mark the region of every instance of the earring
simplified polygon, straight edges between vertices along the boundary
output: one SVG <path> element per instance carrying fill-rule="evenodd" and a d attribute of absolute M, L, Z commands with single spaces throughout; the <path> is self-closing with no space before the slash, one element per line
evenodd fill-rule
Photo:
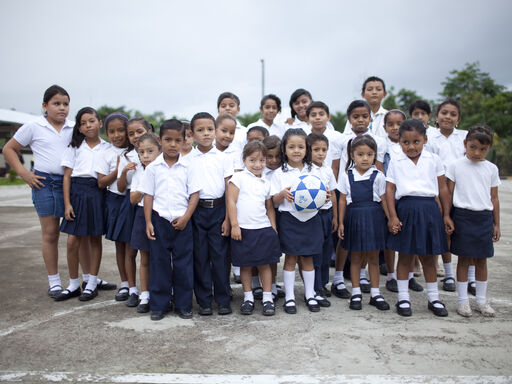
<path fill-rule="evenodd" d="M 435 120 L 435 127 L 438 128 L 439 128 L 439 124 L 437 120 Z"/>

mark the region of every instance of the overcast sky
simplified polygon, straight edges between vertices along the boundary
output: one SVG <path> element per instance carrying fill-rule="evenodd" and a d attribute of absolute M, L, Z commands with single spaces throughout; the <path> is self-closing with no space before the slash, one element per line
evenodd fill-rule
<path fill-rule="evenodd" d="M 0 4 L 2 19 L 0 26 L 0 108 L 40 114 L 43 91 L 54 82 L 67 89 L 71 97 L 71 119 L 82 106 L 121 105 L 147 113 L 163 111 L 167 117 L 174 115 L 189 118 L 197 111 L 216 113 L 216 98 L 223 91 L 232 91 L 241 98 L 241 113 L 257 112 L 261 95 L 261 59 L 265 59 L 265 93 L 276 93 L 286 107 L 295 88 L 307 88 L 315 99 L 326 102 L 333 111 L 345 111 L 349 103 L 360 96 L 362 81 L 371 74 L 381 76 L 389 87 L 414 89 L 425 98 L 438 99 L 442 82 L 452 69 L 462 69 L 465 63 L 477 61 L 499 83 L 512 89 L 512 1 L 497 1 L 431 1 L 311 1 L 242 0 L 224 1 L 151 1 L 115 0 L 104 1 L 2 0 Z"/>

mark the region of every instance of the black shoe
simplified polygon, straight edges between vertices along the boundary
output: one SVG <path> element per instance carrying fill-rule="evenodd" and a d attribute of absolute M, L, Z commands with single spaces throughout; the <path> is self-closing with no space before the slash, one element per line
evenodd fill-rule
<path fill-rule="evenodd" d="M 138 305 L 136 311 L 137 309 L 137 313 L 145 313 L 149 312 L 149 303 L 146 303 L 142 304 L 142 303 Z"/>
<path fill-rule="evenodd" d="M 285 297 L 285 293 L 282 288 L 281 286 L 276 284 L 277 294 L 277 298 L 283 298 Z"/>
<path fill-rule="evenodd" d="M 339 289 L 341 288 L 338 288 L 341 283 L 337 284 L 339 285 L 332 284 L 331 287 L 331 291 L 335 296 L 339 298 L 346 299 L 350 298 L 350 293 L 346 287 Z"/>
<path fill-rule="evenodd" d="M 445 307 L 444 303 L 438 300 L 436 300 L 432 302 L 429 301 L 428 304 L 428 309 L 433 312 L 435 316 L 441 317 L 445 317 L 448 316 L 448 312 Z M 444 307 L 437 307 L 433 304 L 440 304 Z"/>
<path fill-rule="evenodd" d="M 396 307 L 397 313 L 401 316 L 408 317 L 412 316 L 412 312 L 411 305 L 410 301 L 406 300 L 403 300 L 396 303 Z M 409 304 L 409 307 L 400 307 L 401 304 L 407 304 L 405 303 Z"/>
<path fill-rule="evenodd" d="M 127 287 L 121 287 L 115 296 L 115 301 L 126 301 L 129 297 L 129 288 Z"/>
<path fill-rule="evenodd" d="M 232 309 L 231 309 L 230 305 L 222 305 L 218 307 L 218 315 L 224 316 L 222 315 L 228 315 L 232 313 Z"/>
<path fill-rule="evenodd" d="M 56 296 L 54 298 L 55 301 L 64 301 L 74 297 L 78 297 L 81 295 L 81 291 L 80 287 L 73 291 L 69 291 L 68 289 L 65 289 L 62 291 Z"/>
<path fill-rule="evenodd" d="M 48 296 L 55 299 L 63 290 L 62 286 L 59 284 L 53 286 L 48 289 Z M 54 288 L 58 288 L 59 289 L 54 289 Z"/>
<path fill-rule="evenodd" d="M 376 295 L 378 296 L 372 297 L 370 298 L 369 305 L 375 306 L 377 309 L 382 310 L 389 310 L 390 308 L 389 304 L 387 303 L 381 295 Z M 382 299 L 383 300 L 378 300 L 378 299 Z"/>
<path fill-rule="evenodd" d="M 206 307 L 202 307 L 200 306 L 198 311 L 199 315 L 204 316 L 209 316 L 213 314 L 212 308 L 210 306 Z"/>
<path fill-rule="evenodd" d="M 295 314 L 297 313 L 295 300 L 291 299 L 287 301 L 286 301 L 284 305 L 284 309 L 286 313 L 291 314 Z M 287 305 L 287 303 L 293 303 L 293 305 Z"/>
<path fill-rule="evenodd" d="M 455 279 L 452 277 L 447 277 L 441 280 L 443 282 L 442 289 L 445 291 L 451 292 L 455 292 L 456 288 Z"/>
<path fill-rule="evenodd" d="M 98 279 L 98 289 L 101 290 L 115 290 L 117 287 L 117 285 L 113 283 L 110 283 L 106 281 L 100 279 L 99 281 Z"/>
<path fill-rule="evenodd" d="M 263 296 L 263 288 L 261 287 L 257 287 L 252 289 L 253 295 L 255 300 L 262 300 Z"/>
<path fill-rule="evenodd" d="M 476 296 L 476 285 L 475 281 L 468 283 L 468 293 L 469 293 L 474 296 Z"/>
<path fill-rule="evenodd" d="M 241 305 L 240 309 L 240 313 L 244 315 L 250 315 L 253 313 L 254 307 L 254 302 L 249 300 L 245 300 Z"/>
<path fill-rule="evenodd" d="M 325 287 L 325 286 L 321 288 L 315 293 L 321 296 L 327 297 L 331 297 L 332 295 L 330 291 Z"/>
<path fill-rule="evenodd" d="M 304 299 L 308 308 L 310 312 L 319 312 L 320 310 L 320 306 L 317 300 L 313 297 L 312 297 L 308 299 Z M 312 301 L 316 301 L 316 303 L 312 303 Z"/>
<path fill-rule="evenodd" d="M 98 294 L 98 288 L 96 287 L 95 289 L 91 291 L 90 289 L 85 289 L 79 297 L 79 300 L 82 301 L 89 301 L 95 298 Z"/>
<path fill-rule="evenodd" d="M 241 276 L 233 273 L 234 282 L 238 284 L 242 283 L 241 282 Z"/>
<path fill-rule="evenodd" d="M 151 320 L 156 321 L 162 320 L 164 318 L 167 311 L 152 311 L 150 316 Z"/>
<path fill-rule="evenodd" d="M 361 278 L 363 279 L 360 279 L 360 284 L 361 292 L 366 293 L 370 293 L 371 289 L 371 286 L 369 280 L 365 278 Z"/>
<path fill-rule="evenodd" d="M 331 302 L 323 297 L 322 295 L 317 294 L 316 296 L 315 294 L 314 301 L 315 299 L 320 307 L 324 307 L 326 308 L 331 306 Z"/>
<path fill-rule="evenodd" d="M 273 316 L 275 313 L 275 307 L 274 303 L 270 301 L 267 301 L 263 303 L 263 309 L 262 314 L 265 316 Z"/>
<path fill-rule="evenodd" d="M 392 279 L 387 281 L 386 282 L 386 289 L 391 292 L 398 292 L 397 281 L 396 279 Z"/>
<path fill-rule="evenodd" d="M 137 306 L 139 303 L 139 297 L 136 293 L 132 293 L 129 297 L 125 304 L 128 307 L 137 307 Z"/>
<path fill-rule="evenodd" d="M 421 292 L 424 290 L 422 286 L 416 281 L 414 277 L 410 279 L 409 278 L 408 285 L 409 289 L 410 289 L 417 292 Z"/>
<path fill-rule="evenodd" d="M 330 268 L 334 268 L 335 266 L 335 261 L 336 260 L 332 259 L 330 261 Z"/>
<path fill-rule="evenodd" d="M 384 262 L 382 265 L 381 263 L 379 267 L 380 271 L 380 274 L 384 276 L 387 276 L 388 270 L 387 271 L 387 266 Z"/>
<path fill-rule="evenodd" d="M 351 297 L 350 300 L 349 308 L 353 310 L 361 310 L 362 308 L 362 295 L 360 294 L 356 294 Z M 354 300 L 358 298 L 360 300 Z"/>
<path fill-rule="evenodd" d="M 180 318 L 185 319 L 191 319 L 193 316 L 193 314 L 191 310 L 187 309 L 175 309 L 175 312 Z"/>

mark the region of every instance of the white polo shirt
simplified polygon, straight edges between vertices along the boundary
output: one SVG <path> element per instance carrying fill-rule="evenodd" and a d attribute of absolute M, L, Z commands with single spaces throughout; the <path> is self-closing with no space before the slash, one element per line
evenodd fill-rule
<path fill-rule="evenodd" d="M 182 161 L 181 155 L 176 163 L 169 167 L 165 161 L 162 153 L 150 164 L 146 168 L 143 174 L 142 181 L 138 186 L 137 190 L 145 194 L 153 196 L 153 209 L 162 217 L 171 222 L 176 219 L 184 215 L 188 207 L 189 199 L 190 195 L 200 190 L 200 187 L 195 178 L 194 174 L 190 170 L 187 162 Z"/>
<path fill-rule="evenodd" d="M 284 125 L 280 125 L 273 122 L 271 126 L 267 125 L 264 121 L 264 120 L 260 118 L 259 120 L 255 122 L 248 125 L 247 130 L 248 132 L 252 127 L 259 126 L 266 128 L 269 132 L 269 135 L 277 135 L 281 140 L 285 132 L 288 128 Z"/>
<path fill-rule="evenodd" d="M 243 162 L 242 159 L 242 153 L 239 148 L 239 147 L 232 143 L 222 152 L 225 154 L 231 159 L 233 168 L 235 170 L 240 170 L 244 168 Z"/>
<path fill-rule="evenodd" d="M 99 174 L 108 175 L 115 171 L 117 164 L 117 160 L 120 155 L 124 152 L 125 148 L 121 148 L 111 145 L 110 147 L 102 151 L 98 156 L 95 165 L 95 171 Z M 119 195 L 125 195 L 125 192 L 120 192 L 117 187 L 117 179 L 107 187 L 109 191 Z"/>
<path fill-rule="evenodd" d="M 200 183 L 200 199 L 214 199 L 221 198 L 225 192 L 225 178 L 232 176 L 234 172 L 233 167 L 233 161 L 230 157 L 213 146 L 211 150 L 204 154 L 196 148 L 191 151 L 189 160 L 193 169 L 198 175 Z"/>
<path fill-rule="evenodd" d="M 142 167 L 138 154 L 135 149 L 133 149 L 127 153 L 124 151 L 121 153 L 119 162 L 117 180 L 121 177 L 123 169 L 130 163 L 133 162 L 137 163 L 137 168 Z M 126 189 L 131 189 L 131 184 L 133 176 L 135 170 L 129 170 L 126 174 Z"/>
<path fill-rule="evenodd" d="M 464 156 L 465 152 L 464 141 L 468 132 L 465 130 L 454 129 L 452 133 L 447 137 L 442 134 L 440 130 L 431 133 L 428 137 L 427 143 L 431 152 L 437 154 L 441 159 L 445 168 L 446 169 L 450 163 Z"/>
<path fill-rule="evenodd" d="M 381 196 L 385 195 L 386 185 L 386 178 L 382 172 L 378 171 L 378 173 L 374 181 L 373 188 L 373 202 L 381 202 Z M 338 189 L 342 194 L 346 195 L 346 199 L 347 205 L 352 203 L 351 191 L 349 179 L 348 172 L 343 174 L 339 180 Z M 351 168 L 354 176 L 354 181 L 362 181 L 370 179 L 372 173 L 378 169 L 374 166 L 371 166 L 362 176 L 355 168 Z"/>
<path fill-rule="evenodd" d="M 332 168 L 324 162 L 324 164 L 320 167 L 314 164 L 313 163 L 313 167 L 318 171 L 318 175 L 321 180 L 325 186 L 330 190 L 328 191 L 333 191 L 337 188 L 337 184 Z M 332 200 L 330 200 L 320 208 L 322 210 L 327 210 L 332 208 Z"/>
<path fill-rule="evenodd" d="M 465 156 L 449 164 L 446 173 L 446 177 L 453 181 L 455 184 L 453 196 L 453 206 L 474 211 L 493 210 L 491 198 L 491 187 L 498 187 L 501 183 L 497 166 L 487 160 L 475 162 Z"/>
<path fill-rule="evenodd" d="M 97 173 L 95 169 L 95 165 L 99 156 L 101 156 L 103 151 L 109 148 L 112 145 L 100 138 L 100 143 L 91 148 L 87 143 L 85 138 L 79 148 L 68 146 L 62 155 L 61 166 L 72 169 L 71 177 L 92 177 L 97 178 Z"/>
<path fill-rule="evenodd" d="M 445 174 L 444 168 L 440 158 L 436 154 L 423 150 L 416 164 L 408 157 L 403 153 L 391 159 L 389 167 L 387 172 L 386 181 L 395 184 L 396 188 L 396 193 L 395 195 L 397 200 L 404 196 L 430 197 L 434 197 L 438 196 L 439 192 L 438 182 L 437 178 Z"/>
<path fill-rule="evenodd" d="M 62 156 L 69 144 L 71 140 L 74 124 L 72 121 L 66 119 L 65 123 L 59 132 L 49 123 L 45 117 L 41 116 L 36 121 L 25 124 L 16 131 L 13 137 L 22 147 L 30 146 L 34 156 L 34 169 L 44 173 L 64 175 L 64 169 L 61 165 Z"/>
<path fill-rule="evenodd" d="M 387 152 L 390 156 L 390 159 L 402 153 L 403 153 L 403 151 L 400 144 L 398 143 L 396 143 L 389 139 L 389 137 L 386 137 L 386 154 Z"/>
<path fill-rule="evenodd" d="M 141 166 L 142 167 L 137 167 L 133 175 L 131 185 L 130 193 L 136 192 L 140 192 L 143 193 L 140 190 L 142 183 L 145 171 L 143 167 Z M 144 198 L 142 198 L 137 205 L 143 207 L 144 205 Z"/>
<path fill-rule="evenodd" d="M 326 127 L 326 128 L 322 134 L 326 136 L 329 142 L 327 154 L 323 164 L 325 164 L 332 167 L 332 160 L 340 159 L 343 143 L 343 136 L 339 131 L 331 130 Z"/>
<path fill-rule="evenodd" d="M 295 129 L 299 128 L 303 129 L 307 136 L 311 133 L 311 127 L 309 123 L 301 120 L 296 116 L 293 121 L 292 124 L 285 124 L 285 132 L 289 129 Z"/>
<path fill-rule="evenodd" d="M 384 117 L 388 111 L 381 105 L 379 109 L 375 114 L 371 111 L 371 116 L 372 120 L 369 126 L 370 132 L 382 138 L 386 138 L 387 134 L 384 127 Z M 343 133 L 347 133 L 352 131 L 352 127 L 351 123 L 347 120 L 346 125 Z"/>

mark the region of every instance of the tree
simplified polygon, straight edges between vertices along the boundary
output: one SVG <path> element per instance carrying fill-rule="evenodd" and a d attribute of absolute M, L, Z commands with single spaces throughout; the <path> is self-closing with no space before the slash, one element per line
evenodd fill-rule
<path fill-rule="evenodd" d="M 346 124 L 347 118 L 346 114 L 338 111 L 331 114 L 330 122 L 331 122 L 336 130 L 342 133 L 343 133 Z"/>
<path fill-rule="evenodd" d="M 260 112 L 255 112 L 257 113 L 247 113 L 238 115 L 237 118 L 243 126 L 247 127 L 248 125 L 257 121 L 260 117 Z"/>
<path fill-rule="evenodd" d="M 399 109 L 408 114 L 408 110 L 410 105 L 415 101 L 419 100 L 423 100 L 429 103 L 433 107 L 435 103 L 431 100 L 429 100 L 418 95 L 415 90 L 410 90 L 403 88 L 399 90 L 395 95 L 394 91 L 394 87 L 390 87 L 388 94 L 386 98 L 383 103 L 383 107 L 388 110 L 395 109 Z"/>
<path fill-rule="evenodd" d="M 137 110 L 132 110 L 126 109 L 125 105 L 118 107 L 113 107 L 106 105 L 104 105 L 97 109 L 100 119 L 104 121 L 106 117 L 110 114 L 115 112 L 124 114 L 129 119 L 137 117 L 142 117 L 148 121 L 154 128 L 156 132 L 159 127 L 165 119 L 164 113 L 160 111 L 156 111 L 151 114 L 146 114 Z M 173 118 L 177 118 L 174 115 Z M 178 120 L 183 120 L 182 118 Z"/>

